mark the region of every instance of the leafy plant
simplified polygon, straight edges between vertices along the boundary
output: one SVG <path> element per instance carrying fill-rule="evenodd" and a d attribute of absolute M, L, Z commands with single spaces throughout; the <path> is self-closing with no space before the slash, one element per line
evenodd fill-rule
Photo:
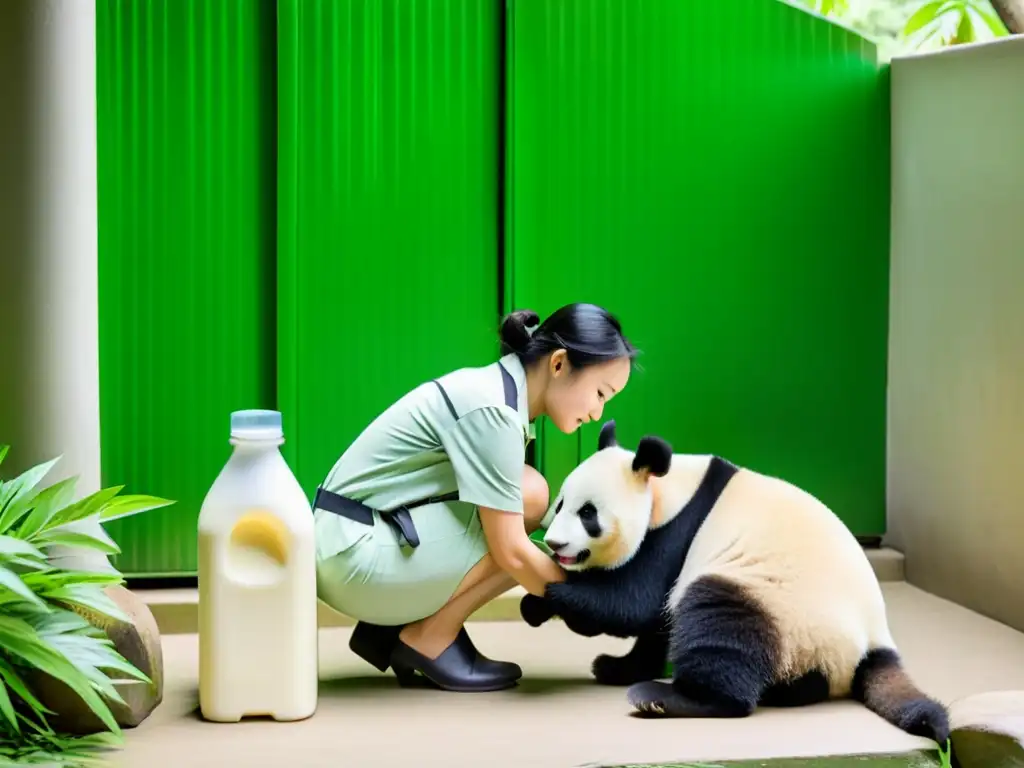
<path fill-rule="evenodd" d="M 123 486 L 104 489 L 72 503 L 76 478 L 68 478 L 37 491 L 43 479 L 60 457 L 29 469 L 12 480 L 0 483 L 0 765 L 14 762 L 35 764 L 73 761 L 81 765 L 95 748 L 119 744 L 122 734 L 107 702 L 124 703 L 107 672 L 119 672 L 118 684 L 151 684 L 150 679 L 120 655 L 104 632 L 91 624 L 81 613 L 102 614 L 124 622 L 129 620 L 103 590 L 124 580 L 117 571 L 101 573 L 54 566 L 50 556 L 55 547 L 71 547 L 117 555 L 119 549 L 102 528 L 102 521 L 174 503 L 146 495 L 118 496 Z M 45 675 L 53 677 L 78 695 L 109 731 L 80 739 L 67 737 L 52 728 L 47 718 L 54 715 L 34 694 L 31 681 Z M 6 456 L 9 446 L 0 446 L 0 464 Z"/>
<path fill-rule="evenodd" d="M 849 10 L 849 0 L 805 0 L 805 4 L 812 10 L 824 16 L 833 15 L 837 17 L 841 16 Z"/>
<path fill-rule="evenodd" d="M 986 0 L 930 0 L 919 7 L 909 18 L 902 32 L 903 37 L 913 42 L 915 48 L 921 48 L 930 42 L 937 41 L 944 46 L 975 42 L 988 37 L 1000 37 L 1008 34 L 1005 26 Z M 983 30 L 987 30 L 987 34 L 978 34 Z"/>

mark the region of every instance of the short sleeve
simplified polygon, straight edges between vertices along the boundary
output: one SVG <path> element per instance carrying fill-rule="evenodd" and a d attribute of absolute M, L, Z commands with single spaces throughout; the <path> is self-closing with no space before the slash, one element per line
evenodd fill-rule
<path fill-rule="evenodd" d="M 523 513 L 521 486 L 525 457 L 525 444 L 522 426 L 517 413 L 503 406 L 488 406 L 473 410 L 461 417 L 452 428 L 442 435 L 442 442 L 452 464 L 458 485 L 460 500 L 480 506 L 517 513 Z"/>

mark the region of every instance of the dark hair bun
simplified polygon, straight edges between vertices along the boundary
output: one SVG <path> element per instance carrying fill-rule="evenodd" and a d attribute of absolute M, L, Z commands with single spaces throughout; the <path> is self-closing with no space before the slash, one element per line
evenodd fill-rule
<path fill-rule="evenodd" d="M 520 352 L 526 348 L 530 340 L 530 335 L 526 329 L 539 325 L 540 321 L 539 315 L 531 310 L 516 310 L 505 316 L 502 321 L 500 328 L 500 335 L 504 353 Z"/>

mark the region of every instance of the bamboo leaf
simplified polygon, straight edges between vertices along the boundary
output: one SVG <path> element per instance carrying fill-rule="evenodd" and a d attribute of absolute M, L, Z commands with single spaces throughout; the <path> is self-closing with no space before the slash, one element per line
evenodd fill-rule
<path fill-rule="evenodd" d="M 0 658 L 0 677 L 10 690 L 11 690 L 33 710 L 37 713 L 46 714 L 54 714 L 54 712 L 43 705 L 31 692 L 22 680 L 13 667 L 8 664 L 4 659 Z"/>
<path fill-rule="evenodd" d="M 19 657 L 32 666 L 62 682 L 75 692 L 110 731 L 120 735 L 121 730 L 108 707 L 93 687 L 86 673 L 78 669 L 65 657 L 43 642 L 39 635 L 26 622 L 6 616 L 0 616 L 0 644 L 11 654 Z"/>
<path fill-rule="evenodd" d="M 14 573 L 4 566 L 0 565 L 0 586 L 10 590 L 24 599 L 44 610 L 48 610 L 47 606 L 39 596 L 22 581 L 21 577 Z"/>
<path fill-rule="evenodd" d="M 130 621 L 129 617 L 101 590 L 92 585 L 68 584 L 41 593 L 49 599 L 72 605 L 76 605 L 89 610 L 94 611 L 118 621 Z"/>
<path fill-rule="evenodd" d="M 122 490 L 124 486 L 115 486 L 102 489 L 58 511 L 49 522 L 49 526 L 57 526 L 84 519 L 100 511 Z"/>
<path fill-rule="evenodd" d="M 60 481 L 40 491 L 30 502 L 31 511 L 23 520 L 16 530 L 20 538 L 29 539 L 42 529 L 53 515 L 73 498 L 74 488 L 78 478 L 72 477 Z"/>
<path fill-rule="evenodd" d="M 15 710 L 6 685 L 0 680 L 0 713 L 8 722 L 10 726 L 16 733 L 20 734 L 21 730 Z"/>
<path fill-rule="evenodd" d="M 5 483 L 0 491 L 0 533 L 5 533 L 21 516 L 27 509 L 27 503 L 32 499 L 32 492 L 38 484 L 59 461 L 61 457 L 57 457 L 27 470 L 17 477 Z"/>
<path fill-rule="evenodd" d="M 120 553 L 120 549 L 113 541 L 82 532 L 56 529 L 40 535 L 38 543 L 45 546 L 55 546 L 78 547 L 101 551 L 108 555 Z"/>
<path fill-rule="evenodd" d="M 34 546 L 31 543 L 10 535 L 0 535 L 0 557 L 10 557 L 19 556 L 37 558 L 44 560 L 45 556 Z"/>
<path fill-rule="evenodd" d="M 982 20 L 994 37 L 1003 37 L 1008 35 L 1008 31 L 999 17 L 988 8 L 983 5 L 976 5 L 973 10 Z"/>
<path fill-rule="evenodd" d="M 975 29 L 970 12 L 965 9 L 961 16 L 959 24 L 957 28 L 956 37 L 957 42 L 961 44 L 974 42 L 976 38 Z"/>
<path fill-rule="evenodd" d="M 911 16 L 907 21 L 902 32 L 905 37 L 909 37 L 921 29 L 929 23 L 937 19 L 940 11 L 946 0 L 935 0 L 924 4 L 915 12 Z"/>
<path fill-rule="evenodd" d="M 44 589 L 50 590 L 74 584 L 84 585 L 89 584 L 100 586 L 117 585 L 123 583 L 123 576 L 119 573 L 113 573 L 67 570 L 51 570 L 23 575 L 22 580 L 38 592 Z"/>
<path fill-rule="evenodd" d="M 150 495 L 136 494 L 132 495 L 125 495 L 114 499 L 107 504 L 101 512 L 101 518 L 104 522 L 121 518 L 158 508 L 174 505 L 174 501 Z"/>

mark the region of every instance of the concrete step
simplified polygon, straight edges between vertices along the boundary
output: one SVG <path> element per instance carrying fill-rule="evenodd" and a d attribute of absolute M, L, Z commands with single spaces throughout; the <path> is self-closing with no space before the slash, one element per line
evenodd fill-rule
<path fill-rule="evenodd" d="M 136 590 L 136 594 L 144 598 L 152 611 L 162 634 L 167 635 L 196 633 L 198 626 L 198 590 L 193 588 L 158 589 Z M 518 586 L 482 607 L 470 617 L 470 621 L 520 621 L 519 602 L 526 591 Z M 880 582 L 904 582 L 904 555 L 890 548 L 866 549 L 867 556 Z M 320 627 L 341 627 L 354 625 L 354 620 L 336 612 L 321 602 L 318 605 L 318 619 Z"/>

